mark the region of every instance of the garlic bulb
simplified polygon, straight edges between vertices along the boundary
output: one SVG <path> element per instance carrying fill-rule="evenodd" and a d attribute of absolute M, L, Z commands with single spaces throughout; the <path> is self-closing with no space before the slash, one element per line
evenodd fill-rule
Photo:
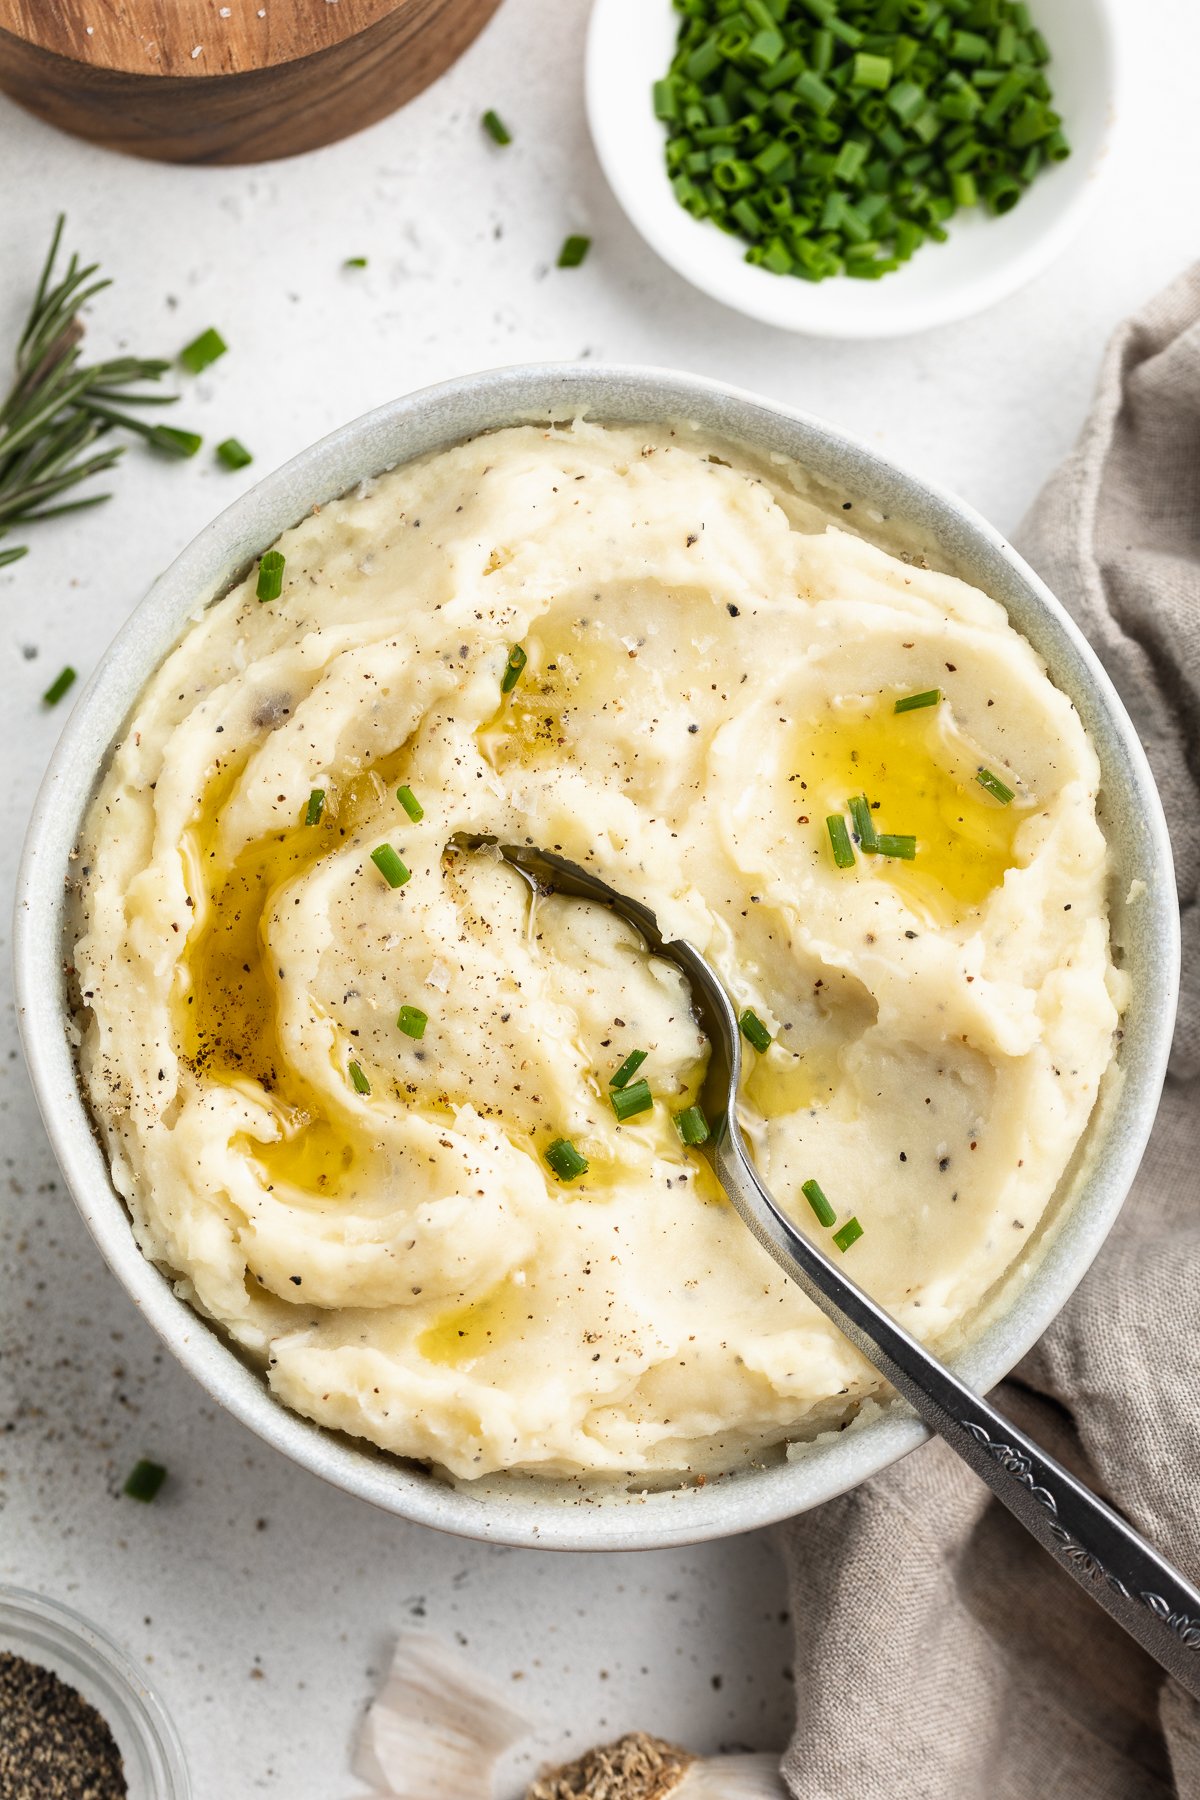
<path fill-rule="evenodd" d="M 506 1748 L 529 1731 L 529 1722 L 509 1707 L 498 1689 L 480 1679 L 461 1659 L 434 1638 L 416 1633 L 399 1635 L 390 1671 L 365 1717 L 353 1761 L 354 1774 L 374 1786 L 375 1800 L 492 1800 L 495 1765 Z"/>
<path fill-rule="evenodd" d="M 366 1712 L 353 1762 L 354 1773 L 373 1787 L 368 1800 L 495 1800 L 496 1771 L 503 1752 L 529 1732 L 529 1722 L 510 1707 L 499 1689 L 478 1677 L 455 1652 L 423 1633 L 401 1633 L 384 1686 Z M 704 1758 L 646 1733 L 630 1733 L 611 1744 L 595 1747 L 568 1765 L 545 1771 L 528 1787 L 524 1800 L 789 1800 L 774 1754 L 744 1754 Z"/>

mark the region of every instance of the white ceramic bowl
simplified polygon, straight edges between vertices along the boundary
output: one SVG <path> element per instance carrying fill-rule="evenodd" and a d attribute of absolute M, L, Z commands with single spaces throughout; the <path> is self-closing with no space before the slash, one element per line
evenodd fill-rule
<path fill-rule="evenodd" d="M 733 308 L 771 325 L 821 336 L 862 339 L 912 333 L 975 313 L 999 300 L 1040 273 L 1071 241 L 1096 193 L 1117 117 L 1117 57 L 1115 0 L 1035 0 L 1035 18 L 1053 54 L 1048 74 L 1072 149 L 1070 158 L 1042 173 L 1011 213 L 995 219 L 977 210 L 954 217 L 946 244 L 925 244 L 901 270 L 873 282 L 836 277 L 817 284 L 770 273 L 744 261 L 745 243 L 688 214 L 674 198 L 664 163 L 664 128 L 652 113 L 651 86 L 667 72 L 680 22 L 670 0 L 595 0 L 587 41 L 586 103 L 595 148 L 607 178 L 631 222 L 665 261 L 697 287 Z"/>
<path fill-rule="evenodd" d="M 400 399 L 339 430 L 258 484 L 208 527 L 161 577 L 127 623 L 80 696 L 56 750 L 35 807 L 18 882 L 15 951 L 20 1026 L 38 1100 L 68 1186 L 110 1266 L 170 1348 L 210 1394 L 267 1441 L 308 1469 L 397 1514 L 469 1536 L 516 1544 L 578 1549 L 650 1547 L 731 1534 L 803 1511 L 852 1486 L 922 1441 L 924 1429 L 898 1409 L 805 1449 L 800 1457 L 693 1487 L 645 1493 L 566 1484 L 503 1483 L 461 1489 L 291 1413 L 272 1397 L 261 1375 L 175 1294 L 167 1277 L 140 1255 L 76 1080 L 64 981 L 64 881 L 98 775 L 145 682 L 201 607 L 224 592 L 285 527 L 382 469 L 497 427 L 587 415 L 614 422 L 691 420 L 709 434 L 793 458 L 858 502 L 915 525 L 941 561 L 994 595 L 1046 660 L 1053 680 L 1073 699 L 1102 759 L 1102 816 L 1114 855 L 1113 923 L 1134 986 L 1111 1103 L 1090 1125 L 1074 1179 L 1054 1207 L 1041 1260 L 1023 1259 L 1000 1297 L 992 1319 L 957 1366 L 983 1391 L 1010 1369 L 1059 1310 L 1101 1245 L 1127 1192 L 1154 1115 L 1169 1046 L 1178 974 L 1178 920 L 1170 849 L 1159 801 L 1138 738 L 1093 653 L 1050 593 L 991 527 L 960 502 L 809 417 L 689 374 L 585 365 L 509 369 L 468 377 Z M 1135 881 L 1146 885 L 1134 902 L 1125 901 Z"/>

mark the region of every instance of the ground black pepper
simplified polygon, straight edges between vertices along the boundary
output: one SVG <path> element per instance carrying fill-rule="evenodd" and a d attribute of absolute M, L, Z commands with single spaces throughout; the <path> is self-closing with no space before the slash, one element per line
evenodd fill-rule
<path fill-rule="evenodd" d="M 128 1793 L 120 1751 L 104 1718 L 76 1690 L 46 1668 L 6 1651 L 0 1651 L 0 1800 L 124 1800 Z"/>

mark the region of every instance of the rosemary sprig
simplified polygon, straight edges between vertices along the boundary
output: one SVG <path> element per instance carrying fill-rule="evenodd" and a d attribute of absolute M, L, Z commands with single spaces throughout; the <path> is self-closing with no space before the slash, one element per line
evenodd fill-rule
<path fill-rule="evenodd" d="M 136 383 L 158 381 L 171 364 L 165 360 L 121 356 L 102 363 L 84 364 L 80 347 L 85 331 L 79 315 L 84 305 L 112 283 L 98 276 L 98 264 L 82 266 L 73 254 L 61 279 L 55 273 L 65 220 L 60 214 L 29 315 L 16 351 L 14 380 L 0 408 L 0 540 L 14 528 L 96 505 L 110 497 L 106 491 L 68 500 L 59 498 L 80 483 L 111 468 L 123 453 L 123 443 L 107 441 L 116 427 L 138 431 L 154 442 L 154 428 L 113 410 L 113 405 L 167 405 L 178 396 L 134 391 Z M 11 564 L 26 554 L 27 546 L 0 547 L 0 566 Z"/>

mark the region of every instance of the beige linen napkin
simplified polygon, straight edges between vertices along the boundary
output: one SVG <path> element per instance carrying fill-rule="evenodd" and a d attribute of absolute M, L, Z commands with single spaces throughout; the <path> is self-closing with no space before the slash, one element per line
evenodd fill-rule
<path fill-rule="evenodd" d="M 1184 931 L 1184 980 L 1171 1074 L 1144 1166 L 1113 1234 L 1073 1301 L 997 1396 L 999 1403 L 1200 1582 L 1200 577 L 1200 265 L 1119 330 L 1107 353 L 1095 405 L 1077 447 L 1034 505 L 1017 543 L 1081 625 L 1122 693 L 1152 762 L 1174 836 Z M 945 1446 L 934 1441 L 865 1486 L 784 1528 L 796 1633 L 797 1722 L 783 1774 L 798 1800 L 1200 1800 L 1200 1711 L 1032 1541 Z"/>

